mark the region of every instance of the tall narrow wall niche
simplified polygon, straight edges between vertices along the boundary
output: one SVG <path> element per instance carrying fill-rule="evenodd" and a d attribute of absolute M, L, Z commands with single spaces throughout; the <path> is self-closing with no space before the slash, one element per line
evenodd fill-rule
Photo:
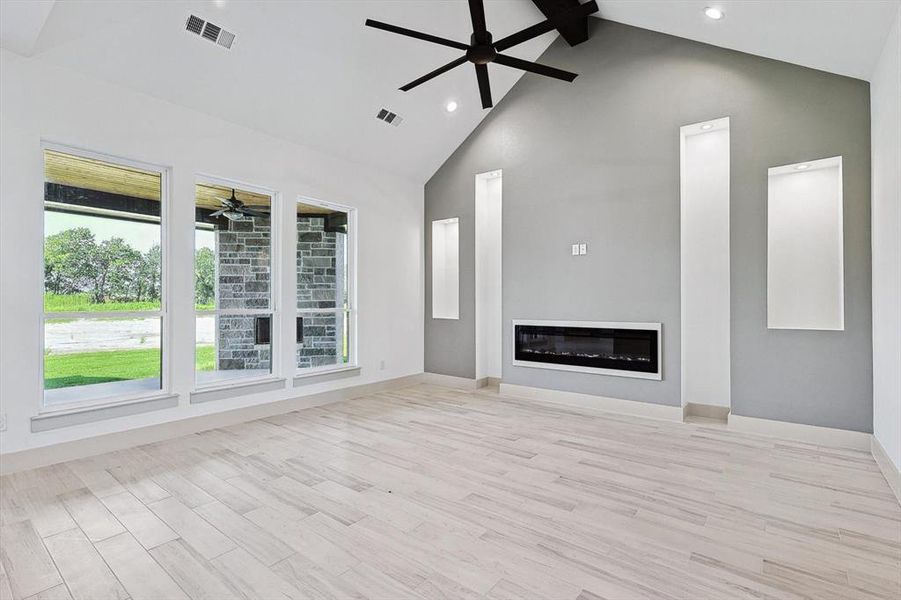
<path fill-rule="evenodd" d="M 476 175 L 475 184 L 476 245 L 475 249 L 476 319 L 476 378 L 501 378 L 502 364 L 502 172 L 497 170 Z"/>
<path fill-rule="evenodd" d="M 730 338 L 730 123 L 728 117 L 681 127 L 681 389 L 683 406 L 694 405 L 729 407 L 731 390 Z"/>

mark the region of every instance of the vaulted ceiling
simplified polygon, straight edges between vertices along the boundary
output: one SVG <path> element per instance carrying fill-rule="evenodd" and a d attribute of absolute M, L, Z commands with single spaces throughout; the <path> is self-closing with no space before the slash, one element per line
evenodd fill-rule
<path fill-rule="evenodd" d="M 99 0 L 3 0 L 0 4 L 0 42 L 7 49 L 53 63 L 338 156 L 385 169 L 424 182 L 484 118 L 471 65 L 464 65 L 410 92 L 399 92 L 397 87 L 457 57 L 457 51 L 363 27 L 367 17 L 467 42 L 471 27 L 466 0 L 353 0 L 308 2 L 220 0 L 213 1 Z M 600 0 L 600 17 L 864 79 L 871 75 L 898 0 L 681 0 Z M 489 0 L 485 3 L 488 26 L 497 38 L 542 20 L 542 13 L 530 0 Z M 230 51 L 185 32 L 185 21 L 192 12 L 238 35 Z M 495 105 L 523 74 L 499 65 L 489 65 Z M 536 60 L 557 35 L 554 31 L 516 48 L 515 57 Z M 382 106 L 400 115 L 404 120 L 397 128 L 374 118 Z M 703 7 L 712 4 L 725 8 L 727 18 L 715 23 L 702 16 Z M 572 84 L 548 80 L 547 85 L 569 85 L 579 94 L 578 79 Z M 444 109 L 450 99 L 460 106 L 453 114 Z"/>

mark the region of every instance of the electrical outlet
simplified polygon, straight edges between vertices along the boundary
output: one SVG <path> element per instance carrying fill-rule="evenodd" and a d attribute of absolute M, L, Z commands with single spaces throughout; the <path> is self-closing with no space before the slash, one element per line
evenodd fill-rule
<path fill-rule="evenodd" d="M 572 256 L 578 256 L 579 254 L 579 244 L 572 244 L 571 250 L 572 254 Z"/>
<path fill-rule="evenodd" d="M 8 430 L 7 429 L 7 417 L 6 413 L 0 413 L 0 432 Z"/>
<path fill-rule="evenodd" d="M 380 370 L 385 370 L 385 360 L 381 360 L 380 363 Z"/>
<path fill-rule="evenodd" d="M 579 254 L 582 255 L 586 255 L 587 253 L 587 244 L 585 243 L 580 243 L 579 246 Z"/>

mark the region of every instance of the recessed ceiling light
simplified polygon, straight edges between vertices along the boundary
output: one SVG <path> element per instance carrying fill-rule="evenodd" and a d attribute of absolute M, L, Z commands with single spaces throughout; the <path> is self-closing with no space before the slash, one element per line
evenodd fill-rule
<path fill-rule="evenodd" d="M 701 130 L 708 130 L 712 129 L 713 125 L 708 123 L 701 126 Z"/>
<path fill-rule="evenodd" d="M 458 106 L 457 102 L 453 101 L 449 101 L 446 105 L 446 111 L 450 113 L 451 112 L 455 112 L 453 111 L 457 110 Z"/>
<path fill-rule="evenodd" d="M 806 164 L 801 164 L 794 167 L 794 169 L 799 171 L 808 169 L 810 165 Z"/>
<path fill-rule="evenodd" d="M 705 15 L 709 18 L 715 20 L 719 20 L 724 17 L 724 13 L 721 9 L 713 7 L 708 7 L 704 9 Z"/>

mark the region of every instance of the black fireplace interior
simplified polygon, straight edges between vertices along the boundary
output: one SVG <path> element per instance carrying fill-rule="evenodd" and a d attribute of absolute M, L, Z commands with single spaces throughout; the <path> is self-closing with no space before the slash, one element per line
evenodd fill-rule
<path fill-rule="evenodd" d="M 650 373 L 658 373 L 658 330 L 649 330 L 555 326 L 515 325 L 515 360 L 522 361 Z"/>

